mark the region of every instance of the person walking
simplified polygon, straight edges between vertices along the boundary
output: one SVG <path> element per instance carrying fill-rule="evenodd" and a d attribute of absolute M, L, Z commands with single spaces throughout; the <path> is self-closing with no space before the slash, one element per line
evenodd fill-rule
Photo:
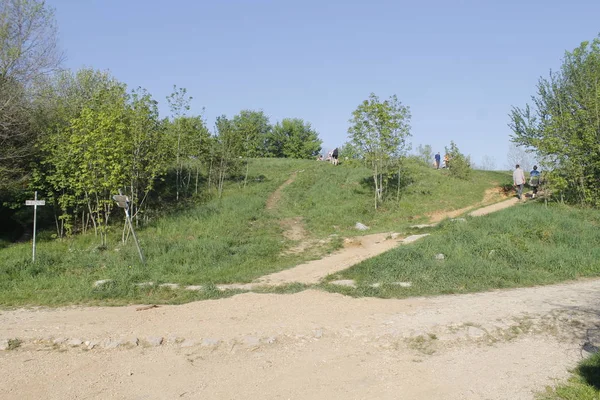
<path fill-rule="evenodd" d="M 332 164 L 334 165 L 338 165 L 338 148 L 336 147 L 332 152 Z"/>
<path fill-rule="evenodd" d="M 532 198 L 535 198 L 538 191 L 538 189 L 540 182 L 540 176 L 542 174 L 538 171 L 538 167 L 534 166 L 532 171 L 530 173 L 530 177 L 529 184 L 532 188 L 533 191 Z"/>
<path fill-rule="evenodd" d="M 523 188 L 525 181 L 524 173 L 519 164 L 517 164 L 513 173 L 513 183 L 516 189 L 517 193 L 517 197 L 520 201 L 521 200 Z"/>
<path fill-rule="evenodd" d="M 436 169 L 438 169 L 440 168 L 441 156 L 439 152 L 435 155 L 435 161 Z"/>

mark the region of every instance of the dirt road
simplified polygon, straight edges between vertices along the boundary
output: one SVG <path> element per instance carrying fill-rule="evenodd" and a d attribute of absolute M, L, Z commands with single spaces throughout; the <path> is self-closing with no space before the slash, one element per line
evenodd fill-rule
<path fill-rule="evenodd" d="M 312 290 L 290 295 L 246 293 L 231 298 L 135 311 L 137 307 L 41 309 L 2 311 L 0 315 L 0 338 L 18 338 L 23 341 L 19 348 L 0 352 L 0 399 L 428 399 L 532 399 L 534 392 L 567 376 L 567 370 L 581 358 L 579 348 L 587 329 L 600 324 L 599 280 L 551 286 L 474 294 L 393 300 L 368 298 L 358 299 Z"/>

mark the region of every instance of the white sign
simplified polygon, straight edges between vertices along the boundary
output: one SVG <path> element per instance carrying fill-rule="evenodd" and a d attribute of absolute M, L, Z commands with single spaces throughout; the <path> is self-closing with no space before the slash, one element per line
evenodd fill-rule
<path fill-rule="evenodd" d="M 26 200 L 25 205 L 30 206 L 44 206 L 45 204 L 45 200 Z"/>

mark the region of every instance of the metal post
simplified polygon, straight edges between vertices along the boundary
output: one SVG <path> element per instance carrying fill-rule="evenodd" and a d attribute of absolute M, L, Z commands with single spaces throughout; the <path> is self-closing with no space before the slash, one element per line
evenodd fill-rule
<path fill-rule="evenodd" d="M 36 248 L 36 232 L 37 206 L 37 191 L 35 191 L 34 200 L 36 204 L 34 204 L 34 211 L 33 232 L 33 240 L 32 257 L 32 261 L 34 264 L 35 260 Z"/>
<path fill-rule="evenodd" d="M 140 246 L 134 229 L 132 225 L 131 219 L 129 213 L 129 203 L 125 208 L 126 217 L 134 239 L 142 264 L 145 264 L 145 259 L 142 250 Z"/>

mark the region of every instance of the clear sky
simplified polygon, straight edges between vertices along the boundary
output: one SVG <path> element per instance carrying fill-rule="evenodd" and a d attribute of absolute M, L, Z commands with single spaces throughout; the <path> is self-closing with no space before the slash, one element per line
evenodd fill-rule
<path fill-rule="evenodd" d="M 509 141 L 508 114 L 512 105 L 524 105 L 534 93 L 537 78 L 559 67 L 564 52 L 596 37 L 600 31 L 600 0 L 394 0 L 335 1 L 329 0 L 170 0 L 48 0 L 56 10 L 61 45 L 67 56 L 66 66 L 75 69 L 85 66 L 109 71 L 131 88 L 143 86 L 161 103 L 161 112 L 165 117 L 168 111 L 165 99 L 175 85 L 186 88 L 193 99 L 191 112 L 199 115 L 204 107 L 208 124 L 212 127 L 216 116 L 223 114 L 232 116 L 242 109 L 262 109 L 275 122 L 287 117 L 298 117 L 310 122 L 324 140 L 324 150 L 346 143 L 350 114 L 372 91 L 383 99 L 395 93 L 412 111 L 412 144 L 432 144 L 435 151 L 441 151 L 452 140 L 477 163 L 485 155 L 495 158 L 497 167 L 505 167 Z"/>

